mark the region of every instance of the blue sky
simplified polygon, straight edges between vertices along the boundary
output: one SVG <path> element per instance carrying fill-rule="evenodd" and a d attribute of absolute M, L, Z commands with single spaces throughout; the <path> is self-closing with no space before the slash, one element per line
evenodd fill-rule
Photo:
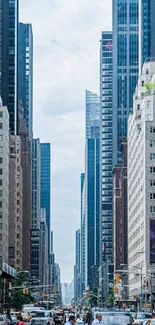
<path fill-rule="evenodd" d="M 111 30 L 111 0 L 30 0 L 20 0 L 20 21 L 26 23 L 32 23 L 33 27 L 34 43 L 34 133 L 35 137 L 40 137 L 42 142 L 50 142 L 52 147 L 52 185 L 51 227 L 54 232 L 54 247 L 57 261 L 61 267 L 61 280 L 69 282 L 73 279 L 73 274 L 75 243 L 75 231 L 80 225 L 80 175 L 84 170 L 84 152 L 85 148 L 84 139 L 84 134 L 85 118 L 84 114 L 85 106 L 85 88 L 99 93 L 99 60 L 100 36 L 102 30 Z"/>

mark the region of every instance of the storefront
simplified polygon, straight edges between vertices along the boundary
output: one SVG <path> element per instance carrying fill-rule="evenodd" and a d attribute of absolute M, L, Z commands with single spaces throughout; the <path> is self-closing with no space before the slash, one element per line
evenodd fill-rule
<path fill-rule="evenodd" d="M 16 270 L 11 267 L 6 263 L 2 263 L 2 267 L 0 269 L 0 312 L 1 312 L 10 308 L 11 302 L 11 290 L 12 282 L 16 275 Z"/>

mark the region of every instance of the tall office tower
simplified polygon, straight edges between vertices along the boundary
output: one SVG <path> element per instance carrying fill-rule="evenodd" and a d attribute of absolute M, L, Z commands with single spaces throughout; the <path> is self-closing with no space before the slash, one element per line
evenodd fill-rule
<path fill-rule="evenodd" d="M 154 90 L 155 76 L 155 62 L 150 61 L 144 64 L 141 76 L 140 76 L 134 96 L 133 113 L 129 115 L 128 128 L 128 259 L 129 267 L 133 266 L 133 272 L 129 274 L 129 293 L 130 297 L 141 294 L 141 276 L 137 277 L 137 268 L 139 268 L 139 274 L 143 273 L 143 279 L 148 278 L 148 274 L 154 273 L 155 253 L 155 104 L 155 94 Z M 152 83 L 152 87 L 147 87 L 148 83 Z"/>
<path fill-rule="evenodd" d="M 88 287 L 92 288 L 93 281 L 93 274 L 92 269 L 95 265 L 99 267 L 100 257 L 100 141 L 99 137 L 100 133 L 100 121 L 99 123 L 100 115 L 100 97 L 86 90 L 86 145 L 85 168 L 85 176 L 86 198 L 86 208 L 85 231 L 85 287 L 90 286 Z"/>
<path fill-rule="evenodd" d="M 57 296 L 57 304 L 60 305 L 61 305 L 62 301 L 62 297 L 61 286 L 61 280 L 60 267 L 58 263 L 55 263 L 55 285 Z"/>
<path fill-rule="evenodd" d="M 22 270 L 22 258 L 23 254 L 22 243 L 22 232 L 23 210 L 23 173 L 21 163 L 21 141 L 20 136 L 14 135 L 10 135 L 10 146 L 9 169 L 9 265 L 18 270 Z"/>
<path fill-rule="evenodd" d="M 112 103 L 113 97 L 112 93 L 113 73 L 113 60 L 112 37 L 112 32 L 102 32 L 101 38 L 100 59 L 100 140 L 100 165 L 101 181 L 100 185 L 101 197 L 100 209 L 101 217 L 101 235 L 100 250 L 101 254 L 100 259 L 100 278 L 105 279 L 101 284 L 104 293 L 108 295 L 109 287 L 107 289 L 107 285 L 109 281 L 109 273 L 113 272 L 113 196 L 112 159 L 112 153 L 113 149 L 112 142 L 112 117 L 113 113 L 112 108 Z"/>
<path fill-rule="evenodd" d="M 8 112 L 7 107 L 0 106 L 0 266 L 2 269 L 2 262 L 8 263 L 8 257 L 9 239 L 8 235 L 9 231 L 9 116 Z"/>
<path fill-rule="evenodd" d="M 81 294 L 84 292 L 85 288 L 85 213 L 86 215 L 85 206 L 85 175 L 83 172 L 81 175 L 81 225 L 80 229 L 81 233 L 81 242 L 80 249 L 81 247 L 80 254 L 80 264 L 81 282 Z"/>
<path fill-rule="evenodd" d="M 113 228 L 114 236 L 114 272 L 121 269 L 122 265 L 127 268 L 128 260 L 128 222 L 127 189 L 127 141 L 123 141 L 121 145 L 121 164 L 116 166 L 113 171 L 114 185 L 114 192 L 113 196 L 114 206 L 113 210 L 114 216 L 114 230 Z M 127 298 L 127 291 L 128 277 L 125 272 L 122 278 L 124 289 L 124 298 Z"/>
<path fill-rule="evenodd" d="M 132 1 L 130 0 L 123 1 L 121 0 L 113 0 L 113 166 L 120 162 L 120 146 L 123 139 L 127 134 L 127 122 L 129 114 L 133 108 L 133 93 L 134 93 L 138 77 L 138 72 L 139 64 L 138 60 L 139 54 L 139 48 L 138 44 L 139 40 L 138 34 L 139 26 L 139 9 L 138 11 L 139 1 L 137 0 Z"/>
<path fill-rule="evenodd" d="M 26 124 L 27 130 L 29 134 L 29 139 L 31 143 L 33 136 L 33 37 L 32 26 L 31 24 L 27 24 L 19 23 L 18 26 L 18 100 L 21 100 L 23 105 L 24 111 L 24 117 L 26 121 Z"/>
<path fill-rule="evenodd" d="M 74 297 L 76 300 L 80 297 L 81 291 L 81 282 L 80 265 L 80 258 L 81 242 L 81 233 L 79 228 L 76 232 L 75 239 L 75 258 L 74 275 Z"/>
<path fill-rule="evenodd" d="M 48 244 L 49 246 L 48 239 L 48 228 L 46 222 L 46 211 L 45 209 L 41 209 L 40 229 L 40 252 L 39 256 L 40 260 L 39 267 L 39 275 L 40 283 L 44 285 L 48 285 L 49 283 L 49 266 L 48 259 L 49 261 L 48 250 Z"/>
<path fill-rule="evenodd" d="M 32 146 L 32 213 L 31 224 L 30 245 L 30 264 L 31 276 L 34 276 L 39 279 L 39 249 L 40 229 L 40 178 L 40 140 L 38 139 L 33 139 Z"/>
<path fill-rule="evenodd" d="M 22 269 L 25 270 L 29 270 L 30 268 L 30 230 L 31 208 L 31 160 L 30 162 L 31 156 L 31 150 L 30 146 L 29 135 L 26 126 L 26 121 L 24 117 L 24 110 L 21 102 L 19 102 L 18 111 L 18 133 L 21 139 L 21 163 L 23 175 L 23 181 L 22 192 L 23 190 L 22 199 L 23 204 L 22 233 L 22 265 Z"/>
<path fill-rule="evenodd" d="M 141 75 L 141 72 L 142 66 L 145 60 L 151 57 L 154 58 L 155 56 L 155 41 L 154 43 L 155 35 L 155 30 L 154 25 L 155 27 L 155 1 L 153 0 L 139 0 L 139 71 Z"/>
<path fill-rule="evenodd" d="M 9 118 L 10 124 L 10 130 L 11 134 L 17 134 L 17 104 L 18 100 L 17 91 L 17 62 L 18 54 L 17 56 L 18 36 L 18 0 L 1 0 L 1 15 L 0 28 L 1 34 L 0 45 L 1 49 L 0 68 L 0 94 L 2 98 L 3 103 L 8 109 L 10 120 Z"/>
<path fill-rule="evenodd" d="M 41 175 L 40 173 L 41 181 L 41 208 L 45 208 L 46 210 L 46 221 L 48 228 L 49 248 L 49 255 L 50 253 L 50 235 L 51 237 L 50 231 L 50 227 L 51 217 L 50 213 L 51 203 L 51 192 L 50 188 L 51 184 L 50 185 L 51 179 L 51 150 L 50 143 L 41 143 L 41 149 L 40 147 L 41 153 Z"/>

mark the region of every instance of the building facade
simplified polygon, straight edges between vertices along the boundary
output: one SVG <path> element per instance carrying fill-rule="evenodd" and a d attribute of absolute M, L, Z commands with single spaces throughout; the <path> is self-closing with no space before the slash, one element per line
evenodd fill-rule
<path fill-rule="evenodd" d="M 18 100 L 22 101 L 22 103 L 24 110 L 24 117 L 26 121 L 26 125 L 29 136 L 30 143 L 32 141 L 33 135 L 33 37 L 32 26 L 31 24 L 27 24 L 19 23 L 18 26 Z"/>
<path fill-rule="evenodd" d="M 9 239 L 9 236 L 8 238 L 9 232 L 9 116 L 8 112 L 7 107 L 3 107 L 1 104 L 0 109 L 0 264 L 2 268 L 2 262 L 8 263 Z"/>
<path fill-rule="evenodd" d="M 51 234 L 50 231 L 51 213 L 50 214 L 51 206 L 51 192 L 50 188 L 51 184 L 51 150 L 50 143 L 41 143 L 40 149 L 41 151 L 40 155 L 41 155 L 41 198 L 40 197 L 41 204 L 41 208 L 47 209 L 46 210 L 46 221 L 48 229 L 49 251 L 49 255 L 50 253 L 50 238 Z"/>
<path fill-rule="evenodd" d="M 133 93 L 134 93 L 138 77 L 139 63 L 139 18 L 139 1 L 137 0 L 133 1 L 129 0 L 125 1 L 119 0 L 113 0 L 113 166 L 119 163 L 121 154 L 120 151 L 120 146 L 122 141 L 127 135 L 127 124 L 129 113 L 132 112 L 133 106 Z"/>
<path fill-rule="evenodd" d="M 112 38 L 112 32 L 102 32 L 100 54 L 100 119 L 100 156 L 101 190 L 101 203 L 100 207 L 101 211 L 101 241 L 100 245 L 101 255 L 100 260 L 101 264 L 105 262 L 112 262 L 113 260 L 113 199 L 113 193 L 112 164 L 112 131 L 112 90 L 113 75 Z"/>
<path fill-rule="evenodd" d="M 10 146 L 9 169 L 9 265 L 17 270 L 22 270 L 22 265 L 23 249 L 22 245 L 23 241 L 22 237 L 23 233 L 22 228 L 23 230 L 22 222 L 23 224 L 23 174 L 21 162 L 21 141 L 20 136 L 14 135 L 10 135 Z"/>
<path fill-rule="evenodd" d="M 30 244 L 30 265 L 31 275 L 34 276 L 39 279 L 39 250 L 40 230 L 40 179 L 40 140 L 38 139 L 33 139 L 32 148 L 32 210 L 31 223 Z"/>
<path fill-rule="evenodd" d="M 3 104 L 8 107 L 10 126 L 10 130 L 11 134 L 16 134 L 18 129 L 17 124 L 17 116 L 18 102 L 17 97 L 18 99 L 17 93 L 18 89 L 17 82 L 18 84 L 17 75 L 17 62 L 18 54 L 17 56 L 18 42 L 18 0 L 1 0 L 1 20 L 0 24 L 1 36 L 0 44 L 1 50 L 1 66 L 0 71 L 1 69 L 0 80 L 0 94 L 2 98 Z"/>
<path fill-rule="evenodd" d="M 99 267 L 100 259 L 100 138 L 100 97 L 87 90 L 86 93 L 86 138 L 85 161 L 85 207 L 86 211 L 85 220 L 85 287 L 92 287 L 93 283 L 92 274 L 92 267 L 97 266 Z"/>
<path fill-rule="evenodd" d="M 76 232 L 75 239 L 75 258 L 74 275 L 74 297 L 76 300 L 80 298 L 81 292 L 81 279 L 80 266 L 81 262 L 80 259 L 81 253 L 80 255 L 81 249 L 81 233 L 79 228 Z"/>
<path fill-rule="evenodd" d="M 86 214 L 85 203 L 85 175 L 83 172 L 81 175 L 81 226 L 80 230 L 81 234 L 80 255 L 80 265 L 81 283 L 81 294 L 84 292 L 85 288 L 85 218 Z"/>
<path fill-rule="evenodd" d="M 22 250 L 23 254 L 22 259 L 22 269 L 25 270 L 29 270 L 30 268 L 30 232 L 31 210 L 31 148 L 29 138 L 29 136 L 26 125 L 26 121 L 24 117 L 24 110 L 22 105 L 20 101 L 19 103 L 18 110 L 18 134 L 20 135 L 21 143 L 21 163 L 23 175 L 23 181 L 22 192 L 23 190 L 22 199 L 23 206 L 22 210 L 23 214 L 22 225 Z"/>
<path fill-rule="evenodd" d="M 142 66 L 146 59 L 150 58 L 150 57 L 154 58 L 155 56 L 155 41 L 154 43 L 155 35 L 155 27 L 154 29 L 155 23 L 155 4 L 154 0 L 139 0 L 139 27 L 140 25 L 139 32 L 139 71 L 141 75 L 141 72 Z"/>
<path fill-rule="evenodd" d="M 154 219 L 155 215 L 155 195 L 154 191 L 155 185 L 155 155 L 154 151 L 155 145 L 155 95 L 154 91 L 155 75 L 155 62 L 149 62 L 145 63 L 134 94 L 133 113 L 129 115 L 128 128 L 128 259 L 129 267 L 133 266 L 133 273 L 129 273 L 129 293 L 130 297 L 137 296 L 141 291 L 141 276 L 134 276 L 137 271 L 134 271 L 134 267 L 139 269 L 139 274 L 142 275 L 142 284 L 144 287 L 144 281 L 149 273 L 150 272 L 154 274 L 155 257 L 155 253 L 154 249 L 155 245 L 155 223 Z M 147 87 L 148 83 L 152 83 L 152 88 Z"/>
<path fill-rule="evenodd" d="M 48 260 L 49 262 L 48 253 L 48 244 L 49 246 L 48 239 L 48 228 L 46 222 L 46 211 L 45 209 L 41 209 L 41 213 L 40 228 L 40 252 L 39 256 L 40 260 L 39 265 L 39 275 L 40 283 L 44 285 L 48 285 L 49 283 L 49 265 Z"/>

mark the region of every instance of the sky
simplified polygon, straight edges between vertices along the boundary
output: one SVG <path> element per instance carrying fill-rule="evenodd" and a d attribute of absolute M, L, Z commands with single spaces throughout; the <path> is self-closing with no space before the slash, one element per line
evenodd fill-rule
<path fill-rule="evenodd" d="M 56 257 L 56 261 L 60 264 L 61 270 L 61 282 L 70 282 L 73 278 L 73 271 L 75 259 L 75 232 L 80 226 L 80 175 L 84 170 L 85 134 L 85 89 L 88 89 L 95 93 L 99 93 L 99 59 L 100 55 L 99 51 L 100 45 L 101 31 L 107 30 L 111 30 L 111 0 L 20 0 L 20 21 L 24 23 L 32 23 L 34 43 L 34 136 L 40 138 L 41 142 L 50 142 L 52 150 L 51 164 L 52 172 L 51 188 L 52 192 L 51 197 L 52 202 L 51 207 L 51 227 L 54 232 L 54 249 Z"/>

